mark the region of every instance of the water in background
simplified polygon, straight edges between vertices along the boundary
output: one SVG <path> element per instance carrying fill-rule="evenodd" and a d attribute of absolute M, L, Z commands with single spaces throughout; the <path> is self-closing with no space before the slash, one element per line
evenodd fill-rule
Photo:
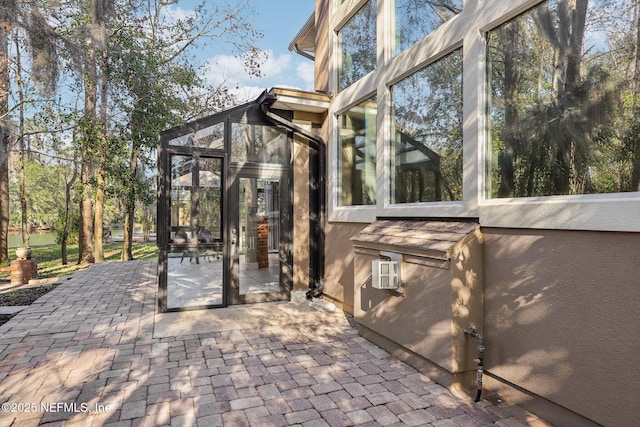
<path fill-rule="evenodd" d="M 29 235 L 29 243 L 30 247 L 51 245 L 56 243 L 55 236 L 55 232 L 34 232 Z M 21 247 L 23 246 L 21 233 L 9 233 L 8 238 L 8 247 L 11 248 Z"/>
<path fill-rule="evenodd" d="M 55 232 L 49 231 L 47 232 L 33 232 L 29 234 L 29 243 L 30 247 L 44 246 L 56 244 L 56 236 Z M 8 238 L 8 248 L 15 248 L 23 246 L 22 241 L 21 233 L 16 233 L 10 232 Z M 124 230 L 123 228 L 111 228 L 111 238 L 117 240 L 123 238 Z M 141 230 L 135 229 L 135 233 L 141 233 Z"/>

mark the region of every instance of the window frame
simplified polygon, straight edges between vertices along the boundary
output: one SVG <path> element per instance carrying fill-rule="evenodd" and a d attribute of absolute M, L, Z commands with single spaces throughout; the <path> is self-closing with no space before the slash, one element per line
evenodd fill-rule
<path fill-rule="evenodd" d="M 343 171 L 341 164 L 343 159 L 342 156 L 342 140 L 340 135 L 342 128 L 340 121 L 342 116 L 349 113 L 353 108 L 358 107 L 362 104 L 370 101 L 376 97 L 375 91 L 367 97 L 356 102 L 347 108 L 335 114 L 335 117 L 337 122 L 336 131 L 336 166 L 335 183 L 336 193 L 335 191 L 337 206 L 341 208 L 362 207 L 368 207 L 375 206 L 375 203 L 371 204 L 353 204 L 349 205 L 341 204 L 341 195 L 344 182 Z M 377 167 L 377 135 L 375 142 L 376 150 L 376 199 L 377 197 L 377 188 L 378 184 L 377 175 L 378 170 Z M 377 111 L 376 113 L 376 123 L 377 121 Z M 376 124 L 376 134 L 377 132 L 377 122 Z"/>
<path fill-rule="evenodd" d="M 483 130 L 479 140 L 480 149 L 478 183 L 478 209 L 480 224 L 485 227 L 529 229 L 640 232 L 640 192 L 609 193 L 593 194 L 501 198 L 490 198 L 487 194 L 491 155 L 489 144 L 488 107 L 488 85 L 486 79 L 487 48 L 486 37 L 487 33 L 523 13 L 537 6 L 546 0 L 518 0 L 509 5 L 503 4 L 498 0 L 486 0 L 487 8 L 495 7 L 497 20 L 485 13 L 484 20 L 475 25 L 480 29 L 482 36 L 477 62 L 483 64 L 480 71 L 484 78 L 477 91 L 483 99 L 483 108 L 478 110 L 477 117 L 482 124 Z"/>
<path fill-rule="evenodd" d="M 336 71 L 332 77 L 333 82 L 334 93 L 338 93 L 353 85 L 353 84 L 345 88 L 340 88 L 340 81 L 342 69 L 342 45 L 340 39 L 340 33 L 361 10 L 371 1 L 375 1 L 377 9 L 376 36 L 376 50 L 374 53 L 376 56 L 376 67 L 360 78 L 354 84 L 369 75 L 375 72 L 380 64 L 380 31 L 378 31 L 380 27 L 380 2 L 384 0 L 349 0 L 339 5 L 337 23 L 333 28 L 333 39 L 334 53 L 333 57 Z"/>
<path fill-rule="evenodd" d="M 486 33 L 543 2 L 545 0 L 465 0 L 462 12 L 415 44 L 394 57 L 389 10 L 393 5 L 392 0 L 378 0 L 377 68 L 352 85 L 338 93 L 336 65 L 340 55 L 336 32 L 366 0 L 347 0 L 339 6 L 332 2 L 331 30 L 330 79 L 330 91 L 334 94 L 328 117 L 328 218 L 330 222 L 369 223 L 380 217 L 478 218 L 482 227 L 640 232 L 640 192 L 522 198 L 488 199 L 485 190 L 490 157 L 488 135 L 486 64 L 487 58 Z M 390 203 L 390 167 L 392 135 L 390 85 L 461 47 L 463 51 L 463 202 L 431 202 L 396 205 Z M 374 95 L 377 99 L 377 205 L 341 207 L 337 205 L 337 146 L 339 125 L 337 115 L 357 103 Z"/>
<path fill-rule="evenodd" d="M 426 65 L 416 68 L 410 73 L 399 79 L 387 85 L 389 96 L 389 136 L 388 140 L 389 158 L 389 180 L 387 184 L 389 187 L 388 191 L 389 195 L 389 205 L 396 207 L 411 205 L 429 206 L 436 203 L 446 206 L 455 203 L 464 201 L 464 185 L 463 187 L 462 200 L 450 201 L 443 200 L 439 201 L 411 202 L 398 202 L 392 203 L 394 189 L 393 187 L 395 171 L 394 163 L 396 138 L 395 130 L 396 128 L 396 117 L 393 111 L 393 92 L 392 87 L 398 84 L 408 78 L 453 54 L 453 53 L 460 50 L 460 55 L 463 55 L 463 50 L 461 45 L 460 47 L 451 49 L 433 57 Z M 461 90 L 464 88 L 463 70 L 461 70 L 462 85 Z M 463 139 L 461 150 L 464 158 L 464 141 Z M 462 174 L 464 175 L 464 164 Z M 463 176 L 459 177 L 462 181 Z M 464 107 L 464 99 L 463 101 L 463 109 Z"/>

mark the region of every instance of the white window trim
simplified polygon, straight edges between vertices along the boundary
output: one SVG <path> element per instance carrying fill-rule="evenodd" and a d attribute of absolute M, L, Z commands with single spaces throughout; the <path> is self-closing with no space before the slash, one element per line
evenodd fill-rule
<path fill-rule="evenodd" d="M 490 199 L 485 194 L 487 170 L 486 79 L 486 32 L 545 0 L 464 0 L 464 11 L 409 49 L 392 58 L 393 41 L 390 35 L 378 30 L 378 66 L 375 70 L 335 96 L 329 114 L 329 132 L 330 138 L 328 150 L 329 222 L 373 222 L 376 217 L 455 217 L 478 218 L 483 227 L 640 232 L 640 192 L 588 195 Z M 406 76 L 461 46 L 463 51 L 463 201 L 398 204 L 390 204 L 391 106 L 389 86 Z M 377 157 L 377 206 L 362 206 L 344 207 L 337 204 L 337 142 L 338 128 L 337 115 L 371 94 L 371 87 L 376 87 L 378 104 Z M 332 17 L 334 31 L 345 23 L 366 0 L 347 0 Z M 378 0 L 378 28 L 388 28 L 389 13 L 381 13 L 392 6 L 388 0 Z M 332 31 L 332 70 L 339 62 L 337 32 Z M 337 73 L 331 72 L 332 92 L 337 93 Z"/>
<path fill-rule="evenodd" d="M 465 77 L 474 73 L 483 76 L 475 91 L 478 98 L 478 109 L 473 113 L 479 126 L 477 135 L 473 138 L 479 148 L 478 177 L 477 189 L 478 193 L 478 209 L 480 224 L 484 227 L 600 231 L 640 232 L 640 192 L 513 198 L 488 198 L 485 191 L 487 187 L 488 163 L 487 117 L 485 107 L 487 94 L 486 75 L 486 42 L 485 33 L 542 2 L 542 0 L 521 0 L 510 2 L 503 2 L 499 0 L 485 0 L 482 13 L 477 14 L 483 18 L 474 25 L 480 37 L 476 41 L 475 57 L 470 65 L 475 64 L 476 70 L 465 70 Z M 465 3 L 476 3 L 468 0 Z"/>

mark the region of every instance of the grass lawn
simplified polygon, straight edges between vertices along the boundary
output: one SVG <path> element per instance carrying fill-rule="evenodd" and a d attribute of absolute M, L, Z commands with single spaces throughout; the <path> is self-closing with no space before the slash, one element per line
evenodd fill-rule
<path fill-rule="evenodd" d="M 77 265 L 78 251 L 78 245 L 68 246 L 68 265 L 62 265 L 61 258 L 61 251 L 59 245 L 47 245 L 49 246 L 32 247 L 33 252 L 32 257 L 36 259 L 38 263 L 38 278 L 58 277 L 72 274 L 74 272 L 86 268 L 86 265 Z M 142 242 L 134 242 L 132 251 L 134 259 L 157 259 L 158 255 L 157 247 L 155 242 L 144 243 Z M 119 261 L 121 256 L 122 248 L 122 242 L 112 242 L 103 244 L 104 255 L 106 261 Z M 5 278 L 0 274 L 0 279 L 9 278 L 7 273 Z"/>

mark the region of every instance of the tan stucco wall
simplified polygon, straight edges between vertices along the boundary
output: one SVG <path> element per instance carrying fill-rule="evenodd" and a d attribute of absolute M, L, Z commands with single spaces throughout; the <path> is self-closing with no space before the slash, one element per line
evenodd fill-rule
<path fill-rule="evenodd" d="M 309 150 L 307 146 L 294 140 L 293 153 L 293 165 L 294 169 L 293 190 L 293 261 L 293 286 L 294 290 L 304 290 L 308 289 L 309 283 Z"/>
<path fill-rule="evenodd" d="M 484 239 L 485 336 L 487 349 L 485 367 L 488 372 L 597 422 L 609 426 L 636 425 L 640 419 L 640 370 L 638 365 L 640 351 L 640 233 L 483 229 Z M 504 393 L 513 391 L 488 377 L 486 385 Z M 514 393 L 521 402 L 534 401 L 525 393 Z"/>
<path fill-rule="evenodd" d="M 379 334 L 428 359 L 448 372 L 452 372 L 451 321 L 451 275 L 447 263 L 436 268 L 409 263 L 402 263 L 402 278 L 404 285 L 401 293 L 371 288 L 371 261 L 378 258 L 379 250 L 371 254 L 357 253 L 354 265 L 355 279 L 354 292 L 357 303 L 354 308 L 354 314 L 356 321 Z"/>
<path fill-rule="evenodd" d="M 475 387 L 475 373 L 476 365 L 472 360 L 477 357 L 477 341 L 463 333 L 469 326 L 481 333 L 482 317 L 482 259 L 481 236 L 478 230 L 459 241 L 448 254 L 441 252 L 436 257 L 432 251 L 420 251 L 413 248 L 362 242 L 355 244 L 354 279 L 354 316 L 364 336 L 378 343 L 394 355 L 426 373 L 433 379 L 455 390 L 469 390 Z M 402 255 L 400 265 L 402 285 L 400 292 L 372 288 L 372 261 L 379 258 L 381 250 Z M 382 343 L 376 335 L 384 337 Z M 420 362 L 416 356 L 426 360 Z M 387 340 L 394 344 L 387 345 Z"/>
<path fill-rule="evenodd" d="M 350 238 L 362 230 L 367 224 L 330 223 L 325 225 L 325 271 L 324 294 L 342 306 L 343 310 L 349 313 L 353 313 L 354 295 L 353 296 L 354 270 L 354 256 L 353 247 Z"/>
<path fill-rule="evenodd" d="M 479 328 L 485 337 L 485 394 L 489 389 L 559 425 L 635 425 L 640 418 L 640 370 L 638 366 L 640 351 L 640 233 L 534 230 L 482 229 L 482 267 L 473 267 L 482 271 L 484 320 Z M 344 303 L 345 310 L 356 315 L 366 328 L 365 337 L 386 339 L 392 351 L 397 343 L 404 348 L 426 354 L 448 371 L 457 369 L 448 363 L 449 353 L 437 353 L 437 341 L 445 338 L 437 324 L 449 323 L 456 303 L 435 304 L 439 300 L 445 301 L 453 295 L 444 286 L 446 270 L 425 271 L 420 265 L 407 265 L 406 280 L 417 285 L 427 279 L 443 285 L 430 288 L 408 285 L 404 297 L 392 296 L 386 291 L 372 292 L 363 285 L 370 273 L 371 254 L 356 254 L 349 239 L 364 228 L 364 224 L 330 223 L 327 227 L 325 293 L 330 298 Z M 428 308 L 435 329 L 429 329 L 423 318 L 411 319 L 412 313 Z M 385 324 L 402 318 L 403 327 L 389 329 Z M 416 331 L 425 328 L 430 334 L 429 339 L 416 337 Z M 423 371 L 429 371 L 429 365 L 425 363 Z M 465 274 L 462 269 L 455 277 Z"/>

